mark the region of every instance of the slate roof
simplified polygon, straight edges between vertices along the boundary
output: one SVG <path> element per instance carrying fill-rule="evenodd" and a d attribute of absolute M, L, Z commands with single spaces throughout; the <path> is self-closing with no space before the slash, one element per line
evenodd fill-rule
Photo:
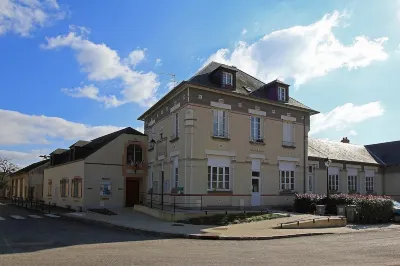
<path fill-rule="evenodd" d="M 123 134 L 137 135 L 142 136 L 146 135 L 130 127 L 128 127 L 118 131 L 108 134 L 92 140 L 88 143 L 75 151 L 75 157 L 73 161 L 79 160 L 87 157 L 100 149 L 118 137 Z M 53 164 L 53 166 L 59 165 L 64 163 L 71 162 L 70 158 L 70 154 L 71 150 L 66 150 L 66 151 L 58 155 Z"/>
<path fill-rule="evenodd" d="M 376 144 L 366 145 L 366 148 L 376 157 L 382 161 L 387 165 L 400 165 L 400 141 L 391 141 L 393 142 L 380 143 Z"/>
<path fill-rule="evenodd" d="M 235 67 L 230 66 L 212 61 L 212 62 L 207 65 L 188 80 L 189 83 L 194 84 L 211 87 L 215 89 L 222 89 L 212 83 L 209 74 L 221 66 L 230 69 L 234 68 L 237 72 L 236 73 L 236 88 L 231 92 L 242 94 L 249 96 L 252 96 L 251 93 L 267 84 L 250 75 Z M 300 108 L 306 109 L 314 113 L 318 113 L 318 112 L 290 97 L 288 103 L 281 103 L 283 104 Z M 288 85 L 279 80 L 275 80 L 268 83 L 277 82 L 283 84 Z M 247 87 L 250 91 L 246 90 Z"/>
<path fill-rule="evenodd" d="M 11 174 L 11 176 L 22 173 L 25 173 L 30 171 L 50 161 L 51 160 L 47 159 L 45 160 L 41 160 L 43 161 L 36 162 L 25 167 Z"/>
<path fill-rule="evenodd" d="M 345 143 L 332 141 L 320 139 L 309 138 L 308 143 L 308 156 L 316 158 L 328 158 L 332 160 L 360 163 L 376 164 L 380 164 L 379 160 L 376 160 L 363 145 L 358 145 L 349 143 Z"/>

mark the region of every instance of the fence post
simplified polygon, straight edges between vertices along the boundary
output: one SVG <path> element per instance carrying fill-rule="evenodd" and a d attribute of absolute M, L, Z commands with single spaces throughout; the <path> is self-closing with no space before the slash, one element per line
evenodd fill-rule
<path fill-rule="evenodd" d="M 175 208 L 176 204 L 176 200 L 175 202 L 176 198 L 176 195 L 172 196 L 174 197 L 173 206 L 173 210 L 175 215 L 175 210 L 176 206 Z"/>

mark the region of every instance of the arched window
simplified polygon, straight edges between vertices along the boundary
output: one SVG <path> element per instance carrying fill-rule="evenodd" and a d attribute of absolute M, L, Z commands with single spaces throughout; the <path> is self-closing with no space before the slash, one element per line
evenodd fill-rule
<path fill-rule="evenodd" d="M 143 158 L 142 152 L 142 148 L 138 145 L 134 144 L 130 144 L 127 148 L 127 164 L 129 165 L 133 165 L 136 163 L 142 162 Z"/>

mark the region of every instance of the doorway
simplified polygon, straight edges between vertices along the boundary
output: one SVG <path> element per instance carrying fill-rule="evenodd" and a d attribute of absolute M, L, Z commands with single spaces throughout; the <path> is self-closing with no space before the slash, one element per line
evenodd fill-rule
<path fill-rule="evenodd" d="M 252 189 L 251 202 L 251 206 L 260 206 L 261 204 L 260 184 L 260 178 L 258 177 L 252 177 Z"/>
<path fill-rule="evenodd" d="M 139 184 L 139 180 L 128 180 L 130 179 L 126 180 L 126 207 L 132 207 L 136 204 L 139 204 L 139 195 L 140 191 Z"/>

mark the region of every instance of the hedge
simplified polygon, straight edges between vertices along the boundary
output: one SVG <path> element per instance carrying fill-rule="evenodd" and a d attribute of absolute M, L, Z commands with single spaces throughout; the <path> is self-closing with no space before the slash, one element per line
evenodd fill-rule
<path fill-rule="evenodd" d="M 326 205 L 326 210 L 327 214 L 337 215 L 337 205 L 355 205 L 358 215 L 358 222 L 366 224 L 388 222 L 393 218 L 393 203 L 390 197 L 383 196 L 363 195 L 335 194 L 330 195 L 328 199 L 325 195 L 309 194 L 296 194 L 295 197 L 293 207 L 295 212 L 304 213 L 314 213 L 316 205 Z"/>

